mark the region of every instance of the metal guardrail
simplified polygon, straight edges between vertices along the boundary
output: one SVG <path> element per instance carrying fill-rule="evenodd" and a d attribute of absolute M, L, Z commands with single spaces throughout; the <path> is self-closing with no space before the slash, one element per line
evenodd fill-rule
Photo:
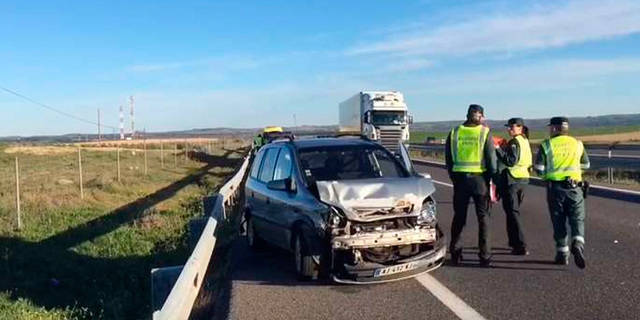
<path fill-rule="evenodd" d="M 218 219 L 227 219 L 225 207 L 235 205 L 239 196 L 242 181 L 249 164 L 250 156 L 246 155 L 242 164 L 234 176 L 223 185 L 216 196 L 216 200 L 210 212 L 205 212 L 205 216 L 208 216 L 206 224 L 202 233 L 192 253 L 185 264 L 162 307 L 159 311 L 154 311 L 153 316 L 153 320 L 175 320 L 188 319 L 192 310 L 197 297 L 203 282 L 212 256 L 214 251 L 216 240 L 215 233 L 218 223 Z"/>

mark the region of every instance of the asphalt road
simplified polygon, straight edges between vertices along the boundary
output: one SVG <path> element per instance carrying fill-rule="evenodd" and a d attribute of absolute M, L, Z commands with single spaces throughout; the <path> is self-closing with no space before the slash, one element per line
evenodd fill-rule
<path fill-rule="evenodd" d="M 591 164 L 591 169 L 605 169 L 609 167 L 623 169 L 631 169 L 640 170 L 640 145 L 623 145 L 617 146 L 612 150 L 611 159 L 608 158 L 608 146 L 594 145 L 592 146 L 587 146 L 587 152 L 589 156 Z M 444 152 L 444 145 L 431 145 L 411 144 L 412 149 L 431 151 Z M 538 148 L 537 146 L 532 146 L 533 152 L 536 153 Z"/>
<path fill-rule="evenodd" d="M 586 243 L 587 270 L 580 270 L 572 263 L 566 267 L 551 264 L 555 253 L 551 227 L 546 206 L 544 187 L 528 186 L 522 214 L 530 255 L 525 257 L 510 255 L 507 246 L 504 213 L 498 205 L 492 209 L 492 242 L 494 250 L 494 262 L 490 268 L 477 267 L 477 222 L 471 211 L 464 234 L 464 265 L 456 267 L 447 264 L 429 274 L 486 319 L 640 319 L 640 207 L 639 203 L 596 197 L 587 198 Z M 299 282 L 295 280 L 291 256 L 274 248 L 258 253 L 250 252 L 240 238 L 235 246 L 229 292 L 216 317 L 222 319 L 457 319 L 455 313 L 418 281 L 414 279 L 386 284 L 361 286 L 332 284 L 328 282 Z M 439 218 L 445 230 L 449 231 L 452 215 L 452 188 L 437 183 L 436 198 L 439 204 Z M 430 173 L 436 181 L 450 183 L 443 169 L 417 164 L 418 171 Z"/>

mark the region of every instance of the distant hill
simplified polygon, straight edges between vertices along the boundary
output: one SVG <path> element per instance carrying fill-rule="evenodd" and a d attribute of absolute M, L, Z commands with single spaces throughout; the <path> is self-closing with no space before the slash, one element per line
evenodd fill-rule
<path fill-rule="evenodd" d="M 238 128 L 219 127 L 215 128 L 199 128 L 179 131 L 159 132 L 146 132 L 147 138 L 205 137 L 226 136 L 230 135 L 244 137 L 249 137 L 259 132 L 262 128 Z M 570 121 L 572 129 L 625 126 L 640 126 L 640 114 L 622 114 L 620 115 L 608 115 L 589 117 L 571 117 Z M 72 142 L 94 140 L 98 138 L 96 134 L 87 134 L 74 133 L 65 135 L 49 136 L 41 136 L 21 137 L 17 136 L 5 137 L 0 137 L 0 141 L 10 142 L 14 141 L 33 142 Z M 461 120 L 454 121 L 420 122 L 415 122 L 411 127 L 411 131 L 418 132 L 447 132 L 454 126 L 459 124 Z M 288 131 L 292 131 L 298 135 L 328 134 L 337 132 L 338 125 L 304 125 L 293 127 L 283 127 Z M 531 130 L 544 130 L 549 119 L 524 119 Z M 493 128 L 501 128 L 507 120 L 489 120 L 488 124 Z M 103 135 L 103 139 L 118 139 L 117 135 L 110 134 Z M 138 136 L 142 137 L 143 133 L 138 131 Z"/>
<path fill-rule="evenodd" d="M 631 126 L 636 126 L 640 125 L 640 114 L 622 114 L 618 115 L 610 115 L 582 117 L 569 117 L 571 129 L 576 129 L 600 127 Z M 460 120 L 454 121 L 422 122 L 417 122 L 412 125 L 411 130 L 416 131 L 441 132 L 448 131 L 454 126 L 460 124 Z M 524 119 L 527 126 L 532 130 L 544 130 L 550 118 L 543 119 Z M 491 128 L 501 128 L 508 121 L 506 120 L 489 120 L 488 123 Z"/>

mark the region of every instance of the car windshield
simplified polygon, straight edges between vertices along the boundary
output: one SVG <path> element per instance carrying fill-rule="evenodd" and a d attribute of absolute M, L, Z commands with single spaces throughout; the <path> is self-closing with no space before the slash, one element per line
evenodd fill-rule
<path fill-rule="evenodd" d="M 372 123 L 375 125 L 397 125 L 406 124 L 406 120 L 405 113 L 401 111 L 376 111 L 372 113 Z"/>
<path fill-rule="evenodd" d="M 299 149 L 299 157 L 305 178 L 317 181 L 338 180 L 405 177 L 408 175 L 407 171 L 393 157 L 389 152 L 380 147 L 366 146 L 337 146 L 305 148 Z"/>

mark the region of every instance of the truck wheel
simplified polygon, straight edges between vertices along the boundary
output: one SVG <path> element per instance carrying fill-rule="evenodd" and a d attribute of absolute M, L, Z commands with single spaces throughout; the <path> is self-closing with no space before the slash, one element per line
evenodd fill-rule
<path fill-rule="evenodd" d="M 300 280 L 314 280 L 318 279 L 319 269 L 319 265 L 314 261 L 312 256 L 309 250 L 309 245 L 307 241 L 302 232 L 296 232 L 293 249 L 294 253 L 295 270 Z"/>
<path fill-rule="evenodd" d="M 264 242 L 256 233 L 254 224 L 252 218 L 247 217 L 246 224 L 247 231 L 246 232 L 246 237 L 247 243 L 250 249 L 254 251 L 258 251 L 264 247 Z"/>

